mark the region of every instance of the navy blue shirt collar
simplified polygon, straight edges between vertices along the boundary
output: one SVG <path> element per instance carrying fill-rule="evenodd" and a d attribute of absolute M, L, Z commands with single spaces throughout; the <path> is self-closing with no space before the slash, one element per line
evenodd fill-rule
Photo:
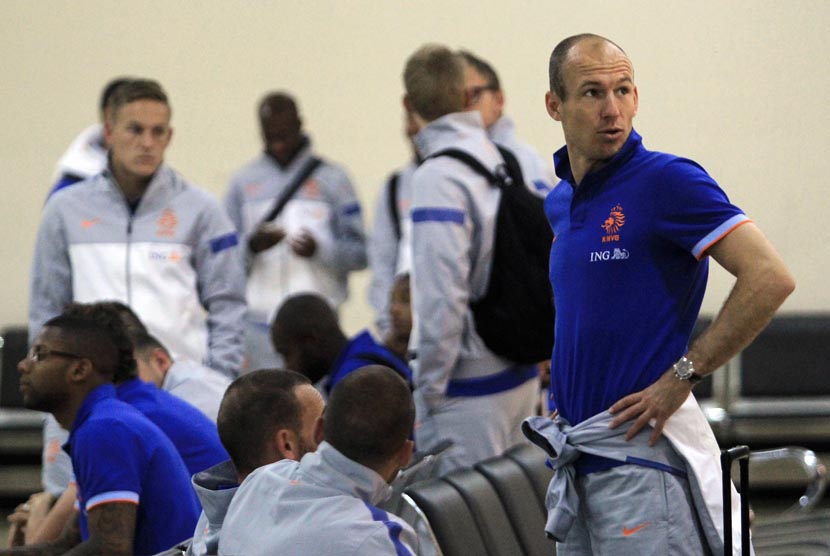
<path fill-rule="evenodd" d="M 607 164 L 597 171 L 587 173 L 584 177 L 580 186 L 580 190 L 585 185 L 595 183 L 599 184 L 604 182 L 632 157 L 642 144 L 642 137 L 632 128 L 628 138 L 621 149 L 612 158 Z M 566 145 L 554 153 L 554 160 L 555 172 L 559 178 L 570 183 L 574 188 L 577 185 L 574 180 Z"/>

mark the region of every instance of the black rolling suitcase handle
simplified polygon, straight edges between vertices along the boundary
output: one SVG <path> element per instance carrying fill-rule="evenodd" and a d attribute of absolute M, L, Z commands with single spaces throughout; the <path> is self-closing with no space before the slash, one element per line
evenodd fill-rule
<path fill-rule="evenodd" d="M 739 460 L 741 489 L 740 493 L 741 515 L 741 533 L 742 545 L 741 550 L 743 556 L 749 556 L 750 552 L 749 508 L 748 493 L 749 484 L 748 473 L 748 465 L 750 450 L 745 444 L 721 451 L 722 485 L 724 512 L 724 552 L 725 556 L 732 556 L 732 527 L 731 494 L 731 468 L 734 460 Z"/>

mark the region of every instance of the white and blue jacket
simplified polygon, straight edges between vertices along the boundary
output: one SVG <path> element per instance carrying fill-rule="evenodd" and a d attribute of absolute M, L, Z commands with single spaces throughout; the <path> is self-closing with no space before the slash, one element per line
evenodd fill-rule
<path fill-rule="evenodd" d="M 38 233 L 32 266 L 29 314 L 30 342 L 47 320 L 59 314 L 69 302 L 121 301 L 132 308 L 153 335 L 157 336 L 175 357 L 188 357 L 234 377 L 242 361 L 242 320 L 245 313 L 243 261 L 238 248 L 237 234 L 214 198 L 191 184 L 164 163 L 157 171 L 134 211 L 108 171 L 54 193 L 47 201 Z"/>
<path fill-rule="evenodd" d="M 337 308 L 348 296 L 348 272 L 367 267 L 367 257 L 360 205 L 348 175 L 341 167 L 324 161 L 304 183 L 273 222 L 283 227 L 289 236 L 305 229 L 313 236 L 317 244 L 316 252 L 309 258 L 297 256 L 290 248 L 288 238 L 271 248 L 249 257 L 247 296 L 251 320 L 267 325 L 285 298 L 296 293 L 311 292 L 320 294 Z M 240 235 L 244 246 L 286 188 L 314 154 L 309 143 L 286 167 L 282 167 L 269 155 L 263 154 L 243 167 L 233 176 L 225 200 L 225 208 Z"/>

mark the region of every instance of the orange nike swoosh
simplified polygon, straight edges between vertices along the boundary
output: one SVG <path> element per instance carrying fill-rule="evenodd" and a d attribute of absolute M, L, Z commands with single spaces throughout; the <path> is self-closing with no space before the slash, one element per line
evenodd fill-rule
<path fill-rule="evenodd" d="M 644 528 L 650 524 L 650 522 L 647 522 L 632 528 L 623 527 L 623 536 L 627 537 L 639 531 Z"/>
<path fill-rule="evenodd" d="M 82 220 L 80 225 L 84 228 L 89 228 L 96 224 L 100 222 L 100 218 L 93 218 L 95 219 L 86 220 Z"/>

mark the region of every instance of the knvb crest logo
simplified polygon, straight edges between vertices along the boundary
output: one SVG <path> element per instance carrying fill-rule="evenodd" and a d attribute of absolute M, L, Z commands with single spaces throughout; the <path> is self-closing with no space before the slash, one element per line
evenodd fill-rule
<path fill-rule="evenodd" d="M 303 185 L 304 195 L 308 198 L 321 198 L 321 193 L 320 186 L 317 180 L 313 178 L 306 180 Z"/>
<path fill-rule="evenodd" d="M 175 234 L 178 221 L 174 211 L 167 207 L 162 213 L 157 220 L 157 226 L 156 235 L 163 237 L 173 237 Z"/>
<path fill-rule="evenodd" d="M 616 204 L 611 210 L 609 216 L 600 226 L 605 230 L 606 234 L 602 239 L 603 243 L 620 241 L 619 231 L 625 224 L 625 215 L 620 204 Z"/>

